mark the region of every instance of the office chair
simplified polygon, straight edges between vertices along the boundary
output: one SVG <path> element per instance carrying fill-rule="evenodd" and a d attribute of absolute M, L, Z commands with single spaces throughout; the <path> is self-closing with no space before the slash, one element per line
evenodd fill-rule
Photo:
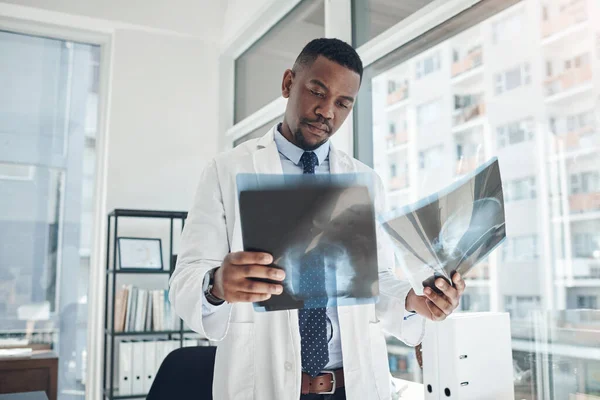
<path fill-rule="evenodd" d="M 177 349 L 170 353 L 162 363 L 158 371 L 150 389 L 147 400 L 185 400 L 189 399 L 198 400 L 212 400 L 212 387 L 216 347 L 199 346 L 197 347 L 185 347 Z"/>

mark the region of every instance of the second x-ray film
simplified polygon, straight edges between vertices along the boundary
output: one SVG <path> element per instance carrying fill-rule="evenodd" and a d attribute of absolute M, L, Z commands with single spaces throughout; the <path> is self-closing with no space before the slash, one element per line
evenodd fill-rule
<path fill-rule="evenodd" d="M 237 178 L 244 251 L 257 251 L 271 253 L 274 259 L 273 267 L 281 268 L 286 271 L 282 294 L 272 296 L 269 300 L 253 304 L 256 310 L 261 311 L 342 306 L 375 302 L 379 293 L 378 280 L 377 246 L 371 181 L 366 175 L 356 174 L 329 175 L 323 176 L 239 174 Z"/>
<path fill-rule="evenodd" d="M 441 276 L 449 282 L 455 271 L 463 276 L 476 264 L 483 259 L 506 238 L 504 202 L 501 178 L 498 161 L 495 157 L 469 175 L 458 181 L 449 187 L 412 205 L 402 208 L 383 218 L 383 227 L 390 237 L 401 265 L 416 293 L 421 295 L 424 287 L 428 286 L 435 290 L 434 280 Z"/>

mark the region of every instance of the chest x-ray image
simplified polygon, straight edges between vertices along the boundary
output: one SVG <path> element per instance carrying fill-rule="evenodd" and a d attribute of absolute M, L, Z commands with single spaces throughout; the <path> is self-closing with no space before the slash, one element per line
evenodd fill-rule
<path fill-rule="evenodd" d="M 286 270 L 283 293 L 264 302 L 253 304 L 257 311 L 328 307 L 376 302 L 378 294 L 377 247 L 375 229 L 375 216 L 371 194 L 367 186 L 358 184 L 353 180 L 309 176 L 284 178 L 280 177 L 258 176 L 261 182 L 269 181 L 269 185 L 260 185 L 252 190 L 239 190 L 239 201 L 244 251 L 263 251 L 272 254 L 274 258 L 273 266 Z M 240 178 L 254 180 L 257 176 L 244 176 Z M 238 186 L 248 188 L 247 180 Z"/>
<path fill-rule="evenodd" d="M 433 282 L 439 277 L 445 278 L 450 284 L 452 275 L 457 271 L 463 276 L 500 244 L 506 238 L 504 202 L 501 177 L 497 158 L 494 158 L 469 175 L 458 181 L 449 187 L 412 205 L 403 208 L 383 218 L 383 226 L 395 248 L 396 255 L 413 288 L 420 296 L 426 285 L 439 292 Z"/>

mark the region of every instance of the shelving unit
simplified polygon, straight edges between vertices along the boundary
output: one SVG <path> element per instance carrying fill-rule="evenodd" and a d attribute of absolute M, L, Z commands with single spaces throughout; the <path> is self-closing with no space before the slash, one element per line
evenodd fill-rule
<path fill-rule="evenodd" d="M 124 399 L 145 398 L 145 393 L 124 394 L 120 395 L 115 387 L 115 353 L 117 338 L 130 337 L 136 338 L 151 337 L 156 338 L 179 339 L 180 347 L 183 347 L 184 335 L 194 333 L 193 331 L 184 329 L 183 321 L 179 319 L 179 329 L 175 330 L 153 331 L 135 331 L 115 332 L 115 303 L 117 283 L 117 276 L 137 274 L 142 275 L 165 275 L 170 277 L 174 270 L 173 253 L 174 220 L 181 220 L 181 229 L 183 229 L 188 212 L 120 209 L 116 209 L 108 214 L 107 229 L 105 304 L 104 345 L 104 357 L 103 386 L 104 398 L 110 400 Z M 118 252 L 117 243 L 119 223 L 120 218 L 168 219 L 170 222 L 169 248 L 167 269 L 159 270 L 120 270 L 117 266 L 117 258 Z"/>

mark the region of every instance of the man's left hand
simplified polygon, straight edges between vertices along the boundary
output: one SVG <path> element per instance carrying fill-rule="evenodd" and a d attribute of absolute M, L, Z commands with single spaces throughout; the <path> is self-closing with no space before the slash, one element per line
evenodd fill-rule
<path fill-rule="evenodd" d="M 424 296 L 417 296 L 412 288 L 406 298 L 406 309 L 414 312 L 432 321 L 442 321 L 458 307 L 460 298 L 464 292 L 466 285 L 459 273 L 455 273 L 452 278 L 453 286 L 443 279 L 439 277 L 434 283 L 442 293 L 440 294 L 428 287 L 424 288 Z"/>

